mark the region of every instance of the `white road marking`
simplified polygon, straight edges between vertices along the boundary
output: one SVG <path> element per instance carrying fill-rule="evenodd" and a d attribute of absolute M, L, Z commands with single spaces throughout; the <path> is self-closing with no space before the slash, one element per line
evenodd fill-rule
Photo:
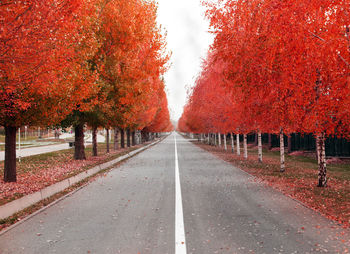
<path fill-rule="evenodd" d="M 176 187 L 175 193 L 176 197 L 175 198 L 175 248 L 175 254 L 187 254 L 186 249 L 185 232 L 184 228 L 183 211 L 182 199 L 181 188 L 179 172 L 178 160 L 177 149 L 176 134 L 174 135 L 175 147 L 175 189 Z"/>

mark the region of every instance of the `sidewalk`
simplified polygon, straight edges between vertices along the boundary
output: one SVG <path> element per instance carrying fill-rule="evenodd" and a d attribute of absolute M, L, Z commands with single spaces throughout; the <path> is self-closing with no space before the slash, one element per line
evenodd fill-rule
<path fill-rule="evenodd" d="M 47 142 L 49 144 L 47 145 L 38 146 L 34 147 L 30 147 L 26 148 L 26 147 L 21 148 L 21 149 L 20 153 L 18 149 L 16 151 L 16 157 L 19 158 L 19 156 L 24 157 L 52 152 L 68 149 L 70 148 L 68 143 L 59 144 L 55 145 L 49 143 L 51 142 Z M 90 143 L 92 143 L 92 135 L 90 134 L 85 134 L 85 146 Z M 60 138 L 67 139 L 65 138 L 70 138 L 74 140 L 74 135 L 65 133 L 60 136 Z M 105 142 L 105 138 L 103 135 L 99 134 L 97 136 L 97 141 L 100 142 Z M 0 151 L 0 161 L 4 161 L 4 151 Z M 45 143 L 44 139 L 42 143 Z M 45 139 L 45 140 L 49 140 L 50 139 Z"/>
<path fill-rule="evenodd" d="M 68 143 L 64 143 L 62 144 L 54 145 L 42 146 L 38 147 L 26 148 L 21 149 L 20 154 L 17 148 L 16 154 L 16 157 L 19 158 L 19 156 L 24 157 L 52 152 L 58 151 L 61 150 L 69 149 L 69 145 Z M 3 161 L 4 159 L 5 154 L 4 151 L 1 151 L 0 154 L 0 161 Z"/>

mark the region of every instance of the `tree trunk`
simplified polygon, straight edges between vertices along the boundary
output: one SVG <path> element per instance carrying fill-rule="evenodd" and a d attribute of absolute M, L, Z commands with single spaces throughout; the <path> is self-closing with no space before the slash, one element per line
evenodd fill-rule
<path fill-rule="evenodd" d="M 119 142 L 118 138 L 119 130 L 116 126 L 114 129 L 114 150 L 118 150 L 119 148 Z"/>
<path fill-rule="evenodd" d="M 237 146 L 236 144 L 237 148 L 237 155 L 240 155 L 240 135 L 238 134 L 236 134 L 236 138 Z"/>
<path fill-rule="evenodd" d="M 93 156 L 97 156 L 98 155 L 97 146 L 97 127 L 93 127 L 92 134 L 93 150 Z"/>
<path fill-rule="evenodd" d="M 5 126 L 5 152 L 4 173 L 4 182 L 16 182 L 16 134 L 17 128 L 12 126 Z"/>
<path fill-rule="evenodd" d="M 258 131 L 258 158 L 259 162 L 262 162 L 262 144 L 261 131 Z"/>
<path fill-rule="evenodd" d="M 149 136 L 148 132 L 144 132 L 146 131 L 142 132 L 143 133 L 142 137 L 143 135 L 143 141 L 146 142 L 148 141 L 149 137 Z"/>
<path fill-rule="evenodd" d="M 212 134 L 214 135 L 214 146 L 218 145 L 217 144 L 217 134 L 216 133 Z"/>
<path fill-rule="evenodd" d="M 280 135 L 280 172 L 284 172 L 285 170 L 285 157 L 284 140 L 284 136 L 283 131 L 281 128 Z"/>
<path fill-rule="evenodd" d="M 137 133 L 137 144 L 141 144 L 142 142 L 142 133 L 143 132 L 139 131 Z"/>
<path fill-rule="evenodd" d="M 21 161 L 21 152 L 20 154 L 21 148 L 21 128 L 18 129 L 19 134 L 18 136 L 19 150 L 18 148 L 19 151 L 19 155 L 18 153 L 19 157 L 19 164 Z"/>
<path fill-rule="evenodd" d="M 234 134 L 232 133 L 230 134 L 231 138 L 231 143 L 232 153 L 234 153 Z"/>
<path fill-rule="evenodd" d="M 247 145 L 247 134 L 245 134 L 243 135 L 243 139 L 244 153 L 244 158 L 247 159 L 248 158 Z"/>
<path fill-rule="evenodd" d="M 227 145 L 226 134 L 224 134 L 224 148 L 226 152 L 227 150 Z"/>
<path fill-rule="evenodd" d="M 128 127 L 127 132 L 127 147 L 130 147 L 131 145 L 131 143 L 130 140 L 131 142 L 130 135 L 131 137 L 130 133 L 130 129 Z"/>
<path fill-rule="evenodd" d="M 135 146 L 136 144 L 136 137 L 135 136 L 136 134 L 134 130 L 132 133 L 132 146 Z"/>
<path fill-rule="evenodd" d="M 124 129 L 122 129 L 120 130 L 121 138 L 121 148 L 125 148 L 125 133 Z"/>
<path fill-rule="evenodd" d="M 84 125 L 82 122 L 74 127 L 75 129 L 75 140 L 74 147 L 75 145 L 74 158 L 76 160 L 84 160 L 86 159 L 84 143 Z"/>
<path fill-rule="evenodd" d="M 320 146 L 320 142 L 319 140 L 320 136 L 318 134 L 316 137 L 316 157 L 318 165 L 320 165 L 320 150 L 321 150 Z"/>
<path fill-rule="evenodd" d="M 55 139 L 59 139 L 59 133 L 58 135 L 59 130 L 56 128 L 54 131 L 54 133 Z"/>
<path fill-rule="evenodd" d="M 145 134 L 144 130 L 141 130 L 141 143 L 144 143 L 145 141 Z"/>
<path fill-rule="evenodd" d="M 291 135 L 288 135 L 288 154 L 292 153 L 292 140 Z"/>
<path fill-rule="evenodd" d="M 221 146 L 221 134 L 219 131 L 218 136 L 218 142 L 220 148 Z"/>
<path fill-rule="evenodd" d="M 268 137 L 268 150 L 271 150 L 272 148 L 272 136 L 269 132 Z"/>
<path fill-rule="evenodd" d="M 106 130 L 106 149 L 107 151 L 105 152 L 109 153 L 110 151 L 110 132 L 108 127 Z"/>
<path fill-rule="evenodd" d="M 255 133 L 254 136 L 254 146 L 258 146 L 258 133 Z"/>
<path fill-rule="evenodd" d="M 326 163 L 325 144 L 325 134 L 323 133 L 321 133 L 318 137 L 319 156 L 319 166 L 318 183 L 317 187 L 326 187 L 327 185 L 327 174 Z"/>
<path fill-rule="evenodd" d="M 138 145 L 139 143 L 139 132 L 137 129 L 135 132 L 135 145 Z"/>
<path fill-rule="evenodd" d="M 208 133 L 208 135 L 207 139 L 209 146 L 210 144 L 210 133 Z"/>

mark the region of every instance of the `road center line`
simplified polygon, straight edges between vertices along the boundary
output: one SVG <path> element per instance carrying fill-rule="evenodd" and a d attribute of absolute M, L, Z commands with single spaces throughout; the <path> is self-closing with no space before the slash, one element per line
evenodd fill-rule
<path fill-rule="evenodd" d="M 179 172 L 178 160 L 177 149 L 176 134 L 174 135 L 175 147 L 175 200 L 175 254 L 186 254 L 186 247 L 185 234 L 183 216 L 183 210 L 182 199 L 181 188 Z"/>

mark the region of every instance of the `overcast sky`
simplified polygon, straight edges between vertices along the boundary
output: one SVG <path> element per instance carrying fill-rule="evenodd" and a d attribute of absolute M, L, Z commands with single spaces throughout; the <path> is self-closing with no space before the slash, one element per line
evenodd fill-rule
<path fill-rule="evenodd" d="M 168 36 L 167 35 L 168 48 L 172 53 L 171 64 L 171 68 L 165 76 L 168 98 L 169 109 L 171 114 L 172 119 L 177 120 L 181 116 L 186 100 L 186 92 L 188 87 L 193 86 L 195 79 L 200 71 L 201 62 L 206 55 L 208 49 L 213 40 L 213 36 L 208 33 L 209 23 L 204 17 L 204 13 L 205 9 L 201 6 L 200 0 L 158 0 L 159 4 L 158 15 L 158 22 L 167 30 Z"/>

